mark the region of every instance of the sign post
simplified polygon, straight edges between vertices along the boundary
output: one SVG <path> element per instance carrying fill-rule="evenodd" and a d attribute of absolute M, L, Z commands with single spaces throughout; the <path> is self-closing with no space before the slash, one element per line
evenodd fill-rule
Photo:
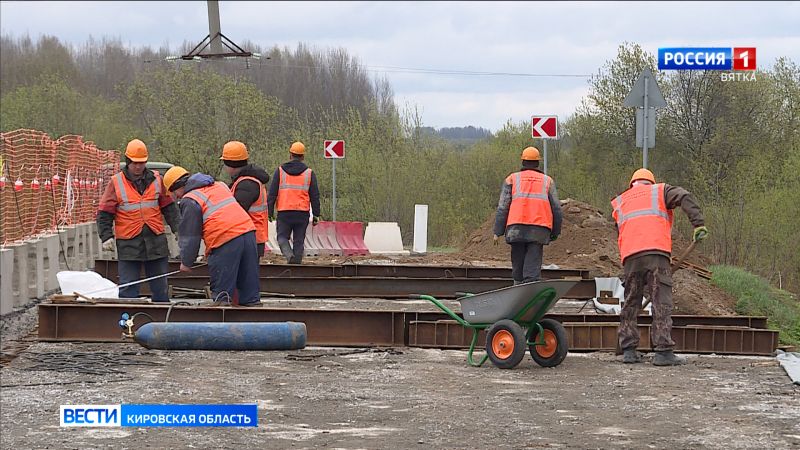
<path fill-rule="evenodd" d="M 655 134 L 656 108 L 663 108 L 667 106 L 663 96 L 650 69 L 645 68 L 640 75 L 629 94 L 624 101 L 623 105 L 627 107 L 633 107 L 637 108 L 636 119 L 636 146 L 643 148 L 643 168 L 647 168 L 648 162 L 648 148 L 654 147 L 655 143 Z"/>
<path fill-rule="evenodd" d="M 548 165 L 548 150 L 547 145 L 548 139 L 557 139 L 558 135 L 558 120 L 557 116 L 532 116 L 531 120 L 532 132 L 532 138 L 541 138 L 543 141 L 543 172 L 547 175 Z"/>
<path fill-rule="evenodd" d="M 345 140 L 324 140 L 324 159 L 332 159 L 332 220 L 336 222 L 336 160 L 345 158 Z"/>

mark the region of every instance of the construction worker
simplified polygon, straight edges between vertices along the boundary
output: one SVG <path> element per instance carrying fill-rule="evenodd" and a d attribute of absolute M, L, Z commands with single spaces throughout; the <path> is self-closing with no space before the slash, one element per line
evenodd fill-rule
<path fill-rule="evenodd" d="M 266 190 L 264 186 L 269 180 L 269 176 L 264 169 L 248 163 L 249 153 L 244 143 L 237 141 L 230 141 L 224 145 L 221 159 L 223 163 L 225 172 L 232 178 L 231 190 L 235 199 L 249 215 L 256 229 L 256 239 L 259 257 L 264 256 L 265 246 L 268 239 L 268 218 Z"/>
<path fill-rule="evenodd" d="M 309 220 L 309 210 L 313 216 L 312 222 L 315 227 L 320 219 L 320 208 L 319 193 L 316 177 L 312 170 L 304 163 L 305 145 L 301 142 L 294 142 L 289 149 L 290 161 L 283 164 L 274 172 L 267 199 L 270 218 L 274 216 L 274 212 L 277 208 L 277 240 L 281 251 L 289 264 L 301 264 L 304 253 L 304 241 Z M 288 243 L 291 235 L 293 244 Z"/>
<path fill-rule="evenodd" d="M 239 306 L 260 306 L 258 258 L 254 224 L 248 215 L 236 201 L 227 186 L 208 175 L 200 173 L 192 175 L 182 167 L 174 166 L 164 174 L 164 187 L 179 199 L 182 217 L 179 242 L 182 272 L 189 272 L 198 255 L 201 237 L 205 244 L 213 299 L 219 303 L 233 300 L 238 289 Z"/>
<path fill-rule="evenodd" d="M 678 206 L 685 212 L 694 228 L 693 241 L 702 241 L 708 234 L 702 213 L 691 193 L 680 187 L 656 182 L 653 173 L 645 168 L 635 171 L 629 183 L 629 188 L 612 200 L 613 215 L 619 232 L 618 243 L 624 271 L 625 297 L 618 330 L 619 346 L 623 351 L 623 363 L 637 363 L 642 361 L 641 355 L 636 351 L 640 339 L 637 321 L 642 305 L 642 299 L 645 291 L 652 304 L 653 316 L 650 339 L 655 352 L 652 363 L 657 366 L 669 366 L 684 364 L 686 359 L 674 356 L 673 349 L 675 344 L 671 337 L 672 323 L 672 282 L 670 258 L 672 248 L 671 233 L 673 214 L 672 210 Z"/>
<path fill-rule="evenodd" d="M 100 201 L 96 220 L 103 251 L 112 251 L 116 245 L 120 286 L 141 279 L 142 266 L 147 278 L 167 273 L 169 253 L 164 220 L 168 223 L 173 232 L 177 232 L 180 221 L 179 211 L 170 195 L 164 191 L 161 175 L 156 171 L 147 169 L 148 152 L 145 144 L 137 138 L 127 144 L 125 155 L 125 168 L 111 178 Z M 167 279 L 163 277 L 149 281 L 153 302 L 169 302 Z M 119 293 L 120 298 L 139 298 L 139 284 L 120 288 Z"/>
<path fill-rule="evenodd" d="M 504 181 L 499 199 L 494 228 L 494 245 L 497 245 L 500 236 L 505 235 L 505 240 L 511 247 L 512 275 L 515 285 L 540 280 L 543 255 L 543 246 L 557 239 L 561 232 L 562 214 L 555 184 L 552 178 L 542 173 L 539 168 L 540 152 L 534 147 L 526 147 L 521 154 L 522 166 L 520 171 L 510 174 Z"/>

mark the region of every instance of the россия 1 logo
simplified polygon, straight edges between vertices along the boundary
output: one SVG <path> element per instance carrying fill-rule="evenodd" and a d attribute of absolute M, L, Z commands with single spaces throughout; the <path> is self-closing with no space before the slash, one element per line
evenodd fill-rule
<path fill-rule="evenodd" d="M 756 59 L 756 47 L 701 47 L 697 48 L 687 47 L 677 48 L 658 48 L 658 70 L 707 70 L 730 71 L 734 72 L 721 74 L 723 81 L 742 80 L 755 81 Z"/>

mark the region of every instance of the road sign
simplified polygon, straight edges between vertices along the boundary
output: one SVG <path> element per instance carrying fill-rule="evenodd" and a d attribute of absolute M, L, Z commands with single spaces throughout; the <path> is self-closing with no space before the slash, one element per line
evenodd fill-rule
<path fill-rule="evenodd" d="M 327 159 L 341 159 L 345 158 L 345 141 L 341 140 L 324 140 L 324 157 Z"/>
<path fill-rule="evenodd" d="M 667 106 L 663 96 L 658 86 L 655 78 L 650 69 L 645 68 L 642 72 L 628 95 L 624 101 L 624 106 L 629 107 L 639 107 L 662 108 Z M 645 88 L 647 91 L 647 105 L 645 105 Z"/>
<path fill-rule="evenodd" d="M 556 139 L 557 135 L 558 121 L 557 116 L 532 116 L 531 120 L 532 130 L 532 137 L 537 138 Z"/>
<path fill-rule="evenodd" d="M 648 159 L 648 148 L 654 147 L 655 141 L 655 134 L 656 108 L 662 108 L 667 106 L 663 96 L 658 86 L 655 78 L 650 69 L 645 68 L 635 83 L 631 91 L 625 99 L 623 105 L 627 107 L 633 107 L 637 108 L 636 120 L 636 142 L 637 146 L 641 146 L 643 150 L 643 167 L 647 169 Z"/>

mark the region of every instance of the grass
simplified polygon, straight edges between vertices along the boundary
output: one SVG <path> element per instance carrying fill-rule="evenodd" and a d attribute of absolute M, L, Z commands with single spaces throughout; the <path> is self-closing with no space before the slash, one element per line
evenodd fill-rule
<path fill-rule="evenodd" d="M 765 279 L 739 268 L 725 265 L 711 267 L 713 272 L 712 283 L 725 290 L 737 299 L 736 310 L 738 314 L 747 315 L 760 315 L 768 317 L 768 328 L 780 331 L 779 339 L 782 344 L 800 346 L 800 303 L 796 297 L 789 292 L 772 287 Z"/>

